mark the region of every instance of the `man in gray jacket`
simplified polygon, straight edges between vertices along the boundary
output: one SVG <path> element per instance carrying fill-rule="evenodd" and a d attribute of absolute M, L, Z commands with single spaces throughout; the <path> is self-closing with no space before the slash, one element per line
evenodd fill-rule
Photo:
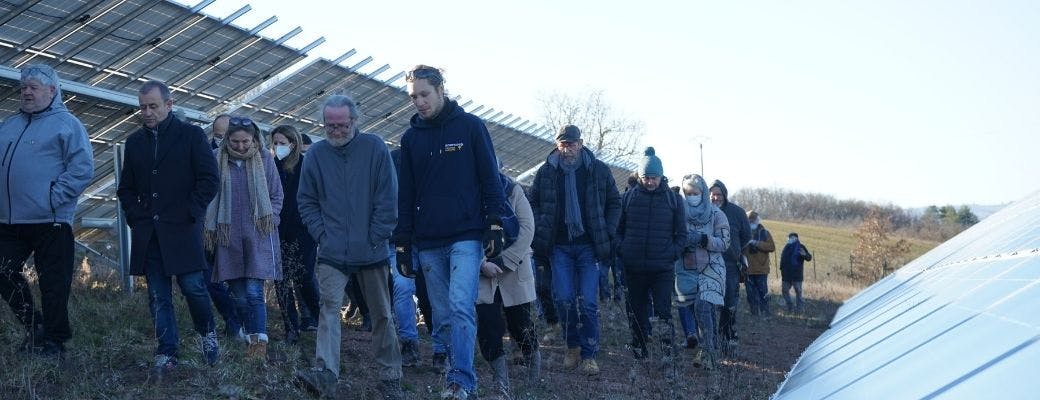
<path fill-rule="evenodd" d="M 70 292 L 74 261 L 74 238 L 71 226 L 78 198 L 93 178 L 93 152 L 84 126 L 63 104 L 58 76 L 51 67 L 39 63 L 22 68 L 20 80 L 21 112 L 6 118 L 0 126 L 0 147 L 4 148 L 0 172 L 0 186 L 6 189 L 0 196 L 0 296 L 8 302 L 16 316 L 28 331 L 22 350 L 60 358 L 64 350 L 63 343 L 71 337 L 67 305 Z M 41 292 L 42 314 L 35 310 L 31 289 L 22 272 L 23 264 L 33 253 Z"/>
<path fill-rule="evenodd" d="M 316 344 L 317 368 L 298 373 L 298 380 L 306 389 L 324 396 L 334 395 L 340 368 L 341 325 L 340 312 L 346 285 L 352 275 L 358 279 L 372 319 L 372 340 L 385 398 L 400 398 L 401 358 L 398 339 L 391 315 L 391 301 L 388 287 L 389 263 L 389 239 L 397 221 L 397 177 L 389 151 L 384 141 L 378 136 L 357 131 L 357 105 L 348 96 L 332 95 L 325 101 L 322 110 L 327 140 L 313 144 L 304 160 L 297 197 L 302 221 L 319 245 L 316 271 L 320 292 L 320 306 Z"/>

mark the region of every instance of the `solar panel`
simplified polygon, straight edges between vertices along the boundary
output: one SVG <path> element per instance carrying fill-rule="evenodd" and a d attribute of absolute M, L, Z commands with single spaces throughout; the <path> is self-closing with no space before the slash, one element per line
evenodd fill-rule
<path fill-rule="evenodd" d="M 1034 398 L 1040 391 L 1040 381 L 1028 378 L 1028 371 L 1035 371 L 1040 355 L 1040 284 L 1040 191 L 1009 206 L 922 256 L 848 300 L 838 311 L 829 329 L 807 348 L 775 395 L 774 399 L 915 398 L 986 398 L 998 395 L 1002 398 Z"/>

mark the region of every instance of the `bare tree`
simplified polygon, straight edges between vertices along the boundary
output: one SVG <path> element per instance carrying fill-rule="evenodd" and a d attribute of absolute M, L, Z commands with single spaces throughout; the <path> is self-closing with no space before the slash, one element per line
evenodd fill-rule
<path fill-rule="evenodd" d="M 572 124 L 581 129 L 584 145 L 600 156 L 615 156 L 621 159 L 627 159 L 640 153 L 639 140 L 644 130 L 643 122 L 616 110 L 608 101 L 603 89 L 589 89 L 576 94 L 556 92 L 540 96 L 539 101 L 542 108 L 544 124 L 555 132 L 563 125 Z"/>

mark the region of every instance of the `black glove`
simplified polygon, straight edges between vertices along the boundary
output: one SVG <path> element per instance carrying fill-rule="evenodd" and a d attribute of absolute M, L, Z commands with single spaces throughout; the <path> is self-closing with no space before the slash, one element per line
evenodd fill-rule
<path fill-rule="evenodd" d="M 405 234 L 395 234 L 393 240 L 396 252 L 396 263 L 398 271 L 400 275 L 409 278 L 415 278 L 416 275 L 414 266 L 412 264 L 412 253 L 410 241 L 410 236 Z"/>
<path fill-rule="evenodd" d="M 708 244 L 708 236 L 707 234 L 701 233 L 699 243 L 701 247 L 706 248 Z"/>
<path fill-rule="evenodd" d="M 504 247 L 504 232 L 500 220 L 496 217 L 489 217 L 487 225 L 483 235 L 483 244 L 485 253 L 485 257 L 489 260 L 499 258 Z"/>

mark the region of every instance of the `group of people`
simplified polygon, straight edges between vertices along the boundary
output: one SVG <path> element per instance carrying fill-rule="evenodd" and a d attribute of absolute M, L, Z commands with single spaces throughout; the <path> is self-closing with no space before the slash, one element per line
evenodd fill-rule
<path fill-rule="evenodd" d="M 244 342 L 244 357 L 263 362 L 269 339 L 264 285 L 273 280 L 287 341 L 294 342 L 302 331 L 316 331 L 315 367 L 296 374 L 298 384 L 322 396 L 334 393 L 341 369 L 341 309 L 352 284 L 370 323 L 381 391 L 389 398 L 401 397 L 402 368 L 420 362 L 415 310 L 420 309 L 433 339 L 433 364 L 445 369 L 442 399 L 472 399 L 476 393 L 475 346 L 493 369 L 495 390 L 508 397 L 510 384 L 503 337 L 508 329 L 531 379 L 539 378 L 542 361 L 533 313 L 545 318 L 566 346 L 563 368 L 598 374 L 600 271 L 613 267 L 615 286 L 623 284 L 635 358 L 650 357 L 651 341 L 673 349 L 672 306 L 676 306 L 688 347 L 700 349 L 695 362 L 714 369 L 724 344 L 735 344 L 738 284 L 745 279 L 751 313 L 769 313 L 766 279 L 774 243 L 757 215 L 729 202 L 726 185 L 690 173 L 673 189 L 653 148 L 647 148 L 639 169 L 622 195 L 608 166 L 583 144 L 580 127 L 568 125 L 559 129 L 554 145 L 527 190 L 502 172 L 485 124 L 445 95 L 441 70 L 420 64 L 406 74 L 407 90 L 416 112 L 393 153 L 381 137 L 359 131 L 359 106 L 346 95 L 329 95 L 320 108 L 326 139 L 312 143 L 289 124 L 273 128 L 268 139 L 257 124 L 244 116 L 220 115 L 213 121 L 213 136 L 175 116 L 169 86 L 149 80 L 137 91 L 143 126 L 127 138 L 117 194 L 131 232 L 131 273 L 145 278 L 155 337 L 154 372 L 161 376 L 178 367 L 179 341 L 172 296 L 174 278 L 187 304 L 203 360 L 212 366 L 221 356 L 213 308 L 224 318 L 227 337 Z M 63 106 L 58 75 L 47 65 L 35 64 L 21 69 L 21 111 L 0 124 L 0 144 L 6 148 L 0 175 L 8 189 L 0 203 L 0 292 L 26 329 L 25 352 L 61 357 L 71 333 L 67 308 L 74 259 L 72 225 L 76 202 L 93 177 L 92 149 L 83 125 Z M 801 264 L 812 256 L 793 233 L 782 254 L 784 296 L 789 309 L 801 307 Z M 42 298 L 42 312 L 36 310 L 22 267 L 29 255 L 34 253 Z M 786 296 L 790 286 L 797 292 L 796 305 Z"/>

